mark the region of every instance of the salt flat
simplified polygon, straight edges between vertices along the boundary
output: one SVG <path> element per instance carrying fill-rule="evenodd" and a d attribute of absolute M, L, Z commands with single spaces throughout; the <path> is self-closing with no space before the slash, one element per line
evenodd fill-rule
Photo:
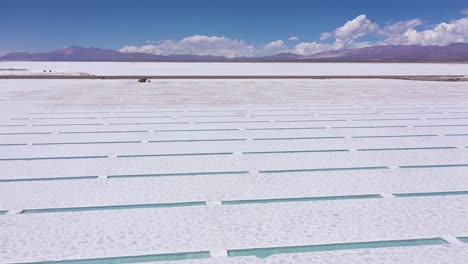
<path fill-rule="evenodd" d="M 27 69 L 32 71 L 28 74 L 60 75 L 72 75 L 76 76 L 88 74 L 117 76 L 122 75 L 183 75 L 194 76 L 198 75 L 219 76 L 245 75 L 250 76 L 260 75 L 262 76 L 289 75 L 299 76 L 303 75 L 310 76 L 345 76 L 400 75 L 466 75 L 468 71 L 468 64 L 464 63 L 353 63 L 173 63 L 165 62 L 161 63 L 155 62 L 4 62 L 0 61 L 0 69 Z M 0 71 L 0 75 L 13 73 L 10 71 Z M 15 73 L 24 75 L 29 73 L 23 71 Z M 41 73 L 44 69 L 51 72 Z"/>
<path fill-rule="evenodd" d="M 131 80 L 0 80 L 0 263 L 7 263 L 256 263 L 466 263 L 468 254 L 468 83 L 380 80 L 174 80 L 141 83 Z M 463 64 L 454 73 L 450 64 L 429 68 L 437 74 L 459 74 L 466 71 Z M 425 64 L 406 64 L 405 75 L 427 73 Z M 118 66 L 109 71 L 99 63 L 88 69 L 95 74 L 121 74 Z M 294 63 L 292 68 L 281 68 L 286 73 L 294 73 L 301 68 L 304 74 L 313 74 L 309 66 Z M 268 64 L 260 66 L 257 73 L 237 66 L 238 74 L 267 74 Z M 389 65 L 372 64 L 376 74 L 395 73 Z M 315 68 L 313 72 L 330 73 L 332 68 Z M 346 72 L 362 74 L 363 65 Z M 207 68 L 194 68 L 192 74 L 202 74 Z M 66 63 L 53 63 L 69 70 L 75 70 Z M 139 70 L 143 63 L 121 69 Z M 224 64 L 219 64 L 218 74 L 225 74 Z M 147 69 L 149 73 L 160 74 L 156 67 Z M 20 64 L 7 64 L 11 67 L 23 68 Z"/>

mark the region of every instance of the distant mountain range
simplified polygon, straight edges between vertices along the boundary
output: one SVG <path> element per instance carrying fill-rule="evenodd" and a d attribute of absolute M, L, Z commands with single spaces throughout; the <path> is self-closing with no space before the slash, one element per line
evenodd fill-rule
<path fill-rule="evenodd" d="M 291 53 L 282 53 L 271 56 L 259 57 L 250 57 L 228 58 L 220 56 L 178 55 L 157 55 L 142 53 L 124 53 L 116 50 L 93 48 L 86 48 L 75 46 L 65 48 L 50 52 L 36 53 L 15 52 L 0 57 L 0 61 L 130 61 L 153 62 L 468 62 L 468 43 L 455 43 L 445 46 L 391 45 L 367 47 L 366 48 L 333 50 L 305 56 Z"/>
<path fill-rule="evenodd" d="M 144 53 L 124 53 L 116 50 L 93 48 L 87 48 L 75 46 L 65 48 L 50 52 L 38 53 L 34 53 L 16 52 L 8 54 L 0 58 L 1 61 L 130 61 L 155 62 L 162 61 L 160 62 L 181 61 L 225 61 L 229 59 L 221 56 L 209 56 L 187 55 L 168 55 L 170 56 L 148 54 Z"/>
<path fill-rule="evenodd" d="M 383 61 L 387 62 L 412 61 L 468 61 L 468 43 L 455 43 L 445 46 L 429 46 L 407 45 L 397 45 L 377 46 L 355 49 L 347 49 L 328 51 L 319 53 L 309 56 L 305 56 L 301 59 L 307 60 L 326 61 Z"/>

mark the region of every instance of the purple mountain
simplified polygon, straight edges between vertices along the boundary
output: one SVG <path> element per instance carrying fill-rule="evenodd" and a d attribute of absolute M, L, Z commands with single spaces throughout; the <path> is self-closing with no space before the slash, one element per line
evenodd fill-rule
<path fill-rule="evenodd" d="M 208 56 L 186 55 L 170 55 L 166 56 L 162 55 L 157 55 L 142 53 L 124 53 L 115 50 L 94 48 L 86 48 L 75 46 L 65 48 L 50 52 L 38 53 L 31 53 L 17 52 L 8 54 L 0 58 L 3 61 L 163 61 L 161 62 L 170 61 L 226 61 L 227 59 L 221 56 Z"/>
<path fill-rule="evenodd" d="M 336 50 L 318 53 L 310 56 L 305 56 L 301 58 L 301 60 L 310 61 L 344 61 L 357 62 L 361 61 L 396 62 L 408 62 L 412 61 L 417 62 L 422 61 L 426 62 L 435 61 L 468 61 L 468 43 L 455 43 L 447 46 L 435 46 L 399 45 L 377 46 L 355 49 L 348 49 Z"/>
<path fill-rule="evenodd" d="M 116 50 L 78 47 L 74 46 L 50 52 L 38 53 L 27 53 L 21 52 L 11 53 L 4 56 L 0 57 L 0 61 L 141 61 L 164 62 L 211 62 L 234 61 L 273 62 L 468 62 L 468 43 L 455 43 L 447 46 L 387 45 L 389 46 L 377 46 L 355 49 L 345 49 L 328 51 L 306 56 L 290 53 L 282 53 L 271 56 L 250 58 L 242 57 L 230 59 L 222 56 L 175 55 L 157 55 L 142 53 L 123 53 Z"/>

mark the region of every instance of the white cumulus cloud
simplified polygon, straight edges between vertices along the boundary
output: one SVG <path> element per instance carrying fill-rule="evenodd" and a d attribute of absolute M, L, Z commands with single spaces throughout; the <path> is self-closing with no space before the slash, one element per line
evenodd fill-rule
<path fill-rule="evenodd" d="M 423 21 L 419 19 L 411 19 L 413 20 L 401 21 L 391 24 L 389 24 L 383 28 L 380 32 L 381 34 L 386 35 L 390 35 L 401 34 L 405 32 L 409 29 L 414 28 L 418 26 L 423 24 Z"/>
<path fill-rule="evenodd" d="M 277 40 L 272 42 L 271 42 L 263 47 L 266 49 L 278 49 L 285 48 L 285 44 L 283 40 Z"/>
<path fill-rule="evenodd" d="M 321 32 L 320 39 L 321 40 L 326 40 L 332 37 L 333 37 L 333 33 L 331 32 L 323 32 L 322 34 Z"/>
<path fill-rule="evenodd" d="M 4 51 L 0 50 L 0 57 L 8 54 L 13 53 L 10 51 Z"/>
<path fill-rule="evenodd" d="M 346 22 L 343 26 L 336 29 L 334 33 L 335 41 L 334 46 L 338 49 L 352 47 L 355 40 L 367 35 L 374 33 L 378 31 L 379 27 L 376 23 L 371 22 L 365 15 L 359 15 L 354 19 Z"/>
<path fill-rule="evenodd" d="M 379 30 L 379 34 L 384 37 L 386 39 L 382 41 L 377 44 L 403 44 L 406 42 L 404 34 L 409 30 L 413 30 L 416 27 L 423 24 L 423 22 L 419 19 L 411 19 L 413 20 L 401 21 L 395 23 L 389 24 L 382 29 Z"/>
<path fill-rule="evenodd" d="M 448 45 L 457 42 L 468 42 L 468 18 L 460 18 L 462 19 L 455 20 L 448 23 L 443 22 L 436 25 L 433 28 L 419 31 L 412 27 L 407 28 L 403 33 L 391 34 L 383 41 L 384 44 L 403 45 Z"/>
<path fill-rule="evenodd" d="M 320 37 L 321 42 L 332 38 L 333 43 L 319 42 L 303 42 L 295 46 L 294 52 L 303 55 L 309 55 L 329 50 L 333 50 L 347 48 L 360 48 L 378 45 L 447 45 L 456 42 L 468 42 L 468 18 L 463 18 L 446 23 L 440 23 L 428 29 L 420 31 L 417 30 L 418 26 L 423 25 L 423 21 L 419 19 L 414 19 L 390 23 L 382 27 L 373 22 L 364 15 L 360 15 L 355 18 L 346 22 L 344 25 L 331 32 L 323 32 Z M 382 40 L 376 42 L 360 41 L 360 39 L 368 35 L 372 35 Z"/>
<path fill-rule="evenodd" d="M 320 40 L 322 41 L 334 38 L 334 42 L 333 44 L 321 42 L 303 42 L 295 46 L 294 51 L 295 53 L 303 55 L 310 55 L 329 50 L 348 48 L 360 48 L 373 45 L 368 42 L 359 42 L 358 39 L 370 34 L 378 33 L 380 27 L 375 23 L 371 21 L 364 15 L 360 15 L 355 18 L 347 22 L 342 26 L 331 32 L 325 32 L 320 35 Z"/>
<path fill-rule="evenodd" d="M 357 48 L 378 45 L 448 45 L 455 42 L 468 42 L 468 17 L 463 18 L 446 23 L 447 22 L 440 23 L 424 30 L 418 30 L 418 27 L 424 24 L 422 20 L 416 18 L 409 20 L 390 23 L 382 27 L 373 22 L 364 15 L 360 15 L 352 20 L 348 21 L 342 26 L 331 32 L 325 32 L 321 34 L 320 40 L 326 40 L 334 37 L 334 43 L 332 49 L 353 48 Z M 359 39 L 369 35 L 371 35 L 381 39 L 375 42 L 360 42 Z M 314 47 L 320 46 L 320 43 L 313 43 L 309 46 Z"/>
<path fill-rule="evenodd" d="M 302 55 L 310 55 L 324 51 L 333 49 L 333 47 L 331 44 L 314 42 L 302 42 L 298 44 L 297 44 L 294 49 L 294 53 Z"/>
<path fill-rule="evenodd" d="M 290 36 L 286 41 L 278 39 L 262 46 L 254 46 L 245 41 L 221 36 L 212 36 L 196 35 L 177 40 L 147 41 L 146 45 L 138 46 L 125 46 L 119 50 L 123 52 L 139 52 L 160 55 L 180 54 L 224 56 L 229 58 L 240 57 L 265 56 L 286 52 L 292 52 L 303 55 L 309 55 L 329 50 L 353 48 L 359 48 L 378 45 L 446 45 L 457 42 L 468 42 L 468 16 L 464 16 L 459 19 L 432 25 L 424 25 L 423 21 L 417 18 L 389 23 L 381 26 L 370 20 L 366 15 L 362 14 L 346 22 L 341 26 L 332 31 L 324 32 L 320 35 L 320 41 L 302 42 L 294 45 L 290 42 L 299 40 L 298 36 Z M 461 13 L 468 15 L 468 9 L 464 9 Z"/>
<path fill-rule="evenodd" d="M 266 56 L 274 54 L 289 52 L 291 51 L 283 40 L 277 40 L 269 43 L 262 47 L 260 47 L 255 50 L 255 56 Z"/>
<path fill-rule="evenodd" d="M 224 56 L 230 58 L 244 56 L 249 57 L 254 55 L 254 47 L 241 40 L 233 39 L 225 37 L 196 35 L 177 40 L 166 40 L 158 42 L 154 44 L 141 46 L 125 46 L 119 50 L 126 53 L 137 52 L 159 55 L 181 54 L 200 55 Z"/>

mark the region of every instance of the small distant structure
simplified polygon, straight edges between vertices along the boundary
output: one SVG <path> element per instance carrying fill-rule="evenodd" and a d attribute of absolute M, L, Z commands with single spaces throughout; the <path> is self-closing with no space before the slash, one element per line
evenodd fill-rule
<path fill-rule="evenodd" d="M 150 79 L 148 78 L 140 78 L 139 77 L 138 82 L 150 82 Z"/>

